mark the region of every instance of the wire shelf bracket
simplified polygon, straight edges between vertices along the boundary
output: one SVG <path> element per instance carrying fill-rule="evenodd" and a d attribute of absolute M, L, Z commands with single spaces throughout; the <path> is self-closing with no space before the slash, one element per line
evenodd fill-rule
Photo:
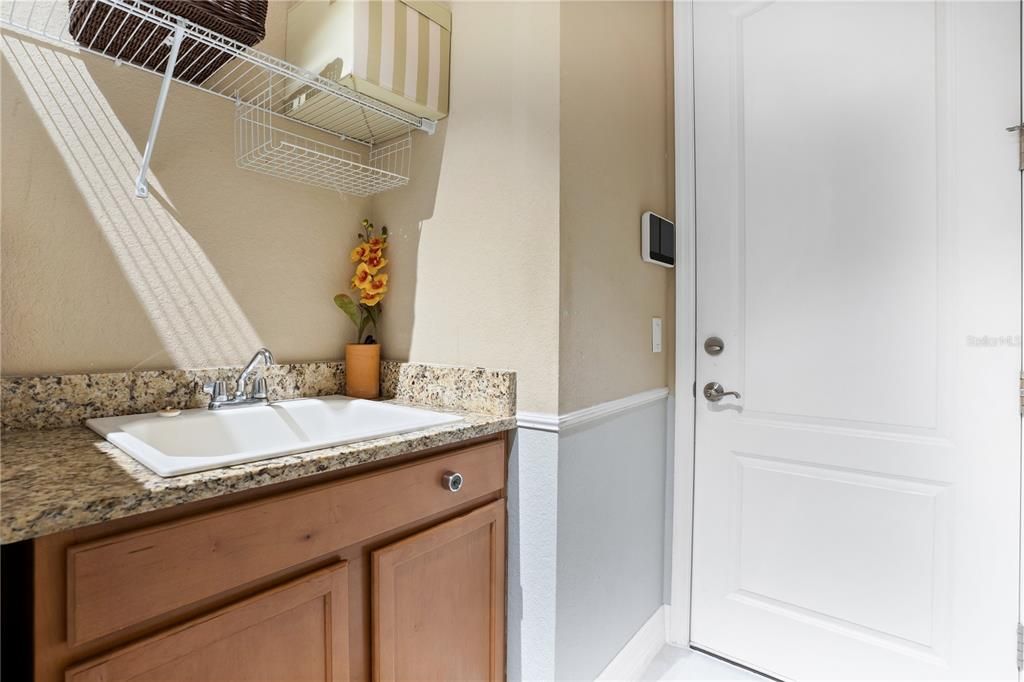
<path fill-rule="evenodd" d="M 350 183 L 338 181 L 358 168 L 357 194 L 380 192 L 407 183 L 409 135 L 415 129 L 433 135 L 437 122 L 409 113 L 217 33 L 140 0 L 4 0 L 0 8 L 0 27 L 39 40 L 98 55 L 160 77 L 162 81 L 135 187 L 137 197 L 149 196 L 147 176 L 172 81 L 228 99 L 248 115 L 236 117 L 236 125 L 250 125 L 271 142 L 261 153 L 238 154 L 239 166 L 345 192 Z M 270 122 L 277 118 L 326 133 L 369 148 L 369 164 L 349 157 L 347 150 L 329 150 L 303 136 L 285 138 L 284 128 Z M 317 169 L 330 169 L 324 177 L 317 176 Z M 392 157 L 402 159 L 393 169 Z M 87 33 L 90 22 L 98 30 Z M 308 160 L 310 167 L 299 167 Z"/>
<path fill-rule="evenodd" d="M 184 19 L 179 19 L 173 34 L 170 38 L 171 48 L 156 105 L 144 152 L 136 182 L 136 197 L 145 198 L 149 196 L 147 174 L 170 86 L 184 36 L 185 24 Z"/>

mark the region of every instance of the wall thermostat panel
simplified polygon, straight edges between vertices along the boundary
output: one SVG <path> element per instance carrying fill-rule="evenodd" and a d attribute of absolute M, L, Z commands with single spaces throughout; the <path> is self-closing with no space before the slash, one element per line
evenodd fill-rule
<path fill-rule="evenodd" d="M 642 216 L 641 226 L 642 236 L 642 259 L 653 264 L 670 268 L 674 267 L 675 257 L 675 244 L 674 223 L 647 210 Z"/>

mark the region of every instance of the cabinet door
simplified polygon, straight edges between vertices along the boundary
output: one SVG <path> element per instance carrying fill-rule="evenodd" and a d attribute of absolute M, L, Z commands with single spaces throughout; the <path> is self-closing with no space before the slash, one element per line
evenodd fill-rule
<path fill-rule="evenodd" d="M 499 500 L 452 520 L 373 552 L 372 598 L 374 674 L 376 681 L 409 680 L 425 681 L 500 680 L 504 677 L 505 543 L 505 517 L 504 500 Z"/>
<path fill-rule="evenodd" d="M 66 676 L 67 682 L 300 682 L 343 682 L 349 680 L 348 603 L 348 564 L 340 563 L 261 593 L 215 612 L 114 651 L 99 658 L 69 669 Z"/>

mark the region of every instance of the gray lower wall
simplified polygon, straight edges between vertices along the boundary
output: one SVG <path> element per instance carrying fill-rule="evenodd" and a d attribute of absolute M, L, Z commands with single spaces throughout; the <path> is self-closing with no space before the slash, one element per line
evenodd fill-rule
<path fill-rule="evenodd" d="M 507 645 L 506 654 L 508 682 L 513 682 L 554 679 L 556 613 L 555 608 L 557 542 L 558 458 L 558 434 L 519 428 L 512 444 L 508 470 Z"/>
<path fill-rule="evenodd" d="M 673 555 L 672 548 L 672 538 L 674 519 L 674 484 L 675 462 L 675 396 L 670 393 L 666 403 L 666 427 L 667 431 L 665 444 L 664 519 L 664 545 L 663 604 L 671 604 L 672 566 Z"/>
<path fill-rule="evenodd" d="M 664 601 L 666 509 L 667 402 L 666 398 L 559 434 L 558 460 L 555 676 L 558 680 L 593 680 Z"/>

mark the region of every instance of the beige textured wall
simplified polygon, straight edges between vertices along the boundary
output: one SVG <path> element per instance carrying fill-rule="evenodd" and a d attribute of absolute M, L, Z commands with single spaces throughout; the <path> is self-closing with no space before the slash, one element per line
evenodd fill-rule
<path fill-rule="evenodd" d="M 673 271 L 640 261 L 639 219 L 645 209 L 673 218 L 673 179 L 671 6 L 668 2 L 567 2 L 562 5 L 560 29 L 561 93 L 560 153 L 561 281 L 559 380 L 559 410 L 563 413 L 669 384 L 672 366 L 673 320 Z M 661 316 L 664 325 L 663 352 L 657 355 L 651 351 L 651 320 Z"/>
<path fill-rule="evenodd" d="M 452 113 L 433 137 L 415 135 L 411 185 L 368 202 L 236 169 L 233 161 L 232 104 L 182 86 L 173 86 L 153 164 L 159 185 L 148 202 L 132 197 L 134 171 L 148 128 L 159 81 L 132 69 L 49 50 L 5 33 L 0 87 L 2 156 L 0 232 L 3 374 L 25 374 L 239 363 L 263 342 L 283 361 L 339 358 L 353 330 L 330 300 L 347 282 L 354 227 L 365 214 L 392 228 L 392 289 L 381 330 L 385 356 L 398 359 L 514 368 L 519 372 L 520 410 L 563 412 L 666 384 L 671 366 L 671 273 L 639 262 L 638 214 L 648 208 L 671 216 L 670 17 L 667 3 L 453 2 Z M 272 2 L 264 50 L 282 53 L 285 4 Z M 650 353 L 650 317 L 665 319 L 665 353 Z"/>
<path fill-rule="evenodd" d="M 518 372 L 519 410 L 551 412 L 557 411 L 558 371 L 559 14 L 558 3 L 502 2 L 453 2 L 451 114 L 434 137 L 415 139 L 413 176 L 409 187 L 375 197 L 374 217 L 392 230 L 393 289 L 382 327 L 387 356 L 413 360 L 513 368 Z"/>
<path fill-rule="evenodd" d="M 7 375 L 242 363 L 263 342 L 283 361 L 341 358 L 343 344 L 355 334 L 330 299 L 347 281 L 347 252 L 355 225 L 370 209 L 370 203 L 240 170 L 233 163 L 233 104 L 183 86 L 173 85 L 152 166 L 159 185 L 150 200 L 137 200 L 133 194 L 134 173 L 148 129 L 159 80 L 137 70 L 38 46 L 13 34 L 3 33 L 0 85 L 2 160 L 0 168 L 2 282 L 2 372 Z M 279 52 L 283 44 L 285 4 L 272 2 L 264 48 Z"/>
<path fill-rule="evenodd" d="M 161 187 L 144 203 L 131 197 L 133 171 L 148 128 L 159 81 L 129 68 L 114 68 L 104 60 L 51 52 L 5 34 L 2 80 L 2 284 L 2 371 L 6 374 L 117 370 L 133 367 L 202 366 L 241 362 L 259 342 L 269 345 L 283 361 L 339 358 L 353 330 L 330 300 L 351 274 L 346 255 L 359 219 L 366 215 L 392 226 L 392 290 L 381 331 L 387 357 L 518 369 L 521 409 L 552 411 L 557 408 L 558 306 L 558 5 L 554 3 L 452 3 L 458 27 L 453 45 L 452 116 L 434 137 L 415 136 L 413 181 L 407 189 L 364 201 L 239 170 L 233 165 L 232 104 L 173 85 L 152 167 Z M 285 4 L 272 2 L 264 50 L 282 53 Z"/>

